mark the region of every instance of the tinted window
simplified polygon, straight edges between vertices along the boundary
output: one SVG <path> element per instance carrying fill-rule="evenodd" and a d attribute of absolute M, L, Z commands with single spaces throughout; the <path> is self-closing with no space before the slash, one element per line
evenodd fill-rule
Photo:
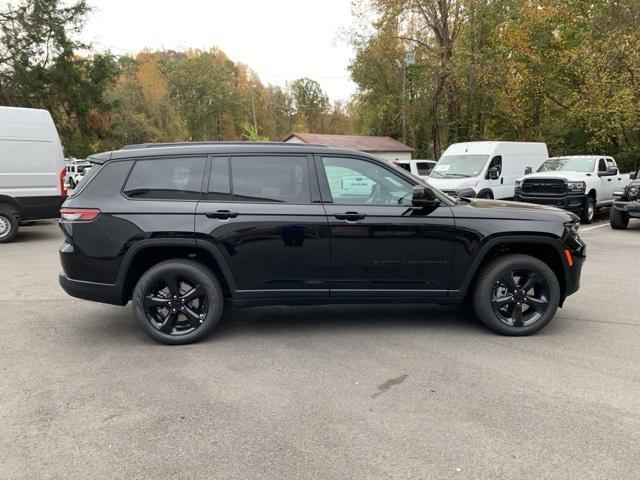
<path fill-rule="evenodd" d="M 420 175 L 429 175 L 432 169 L 433 165 L 427 162 L 417 162 L 416 164 L 419 176 Z"/>
<path fill-rule="evenodd" d="M 188 157 L 186 158 L 169 158 L 140 160 L 136 162 L 126 184 L 124 192 L 130 197 L 144 199 L 199 199 L 204 170 L 205 158 L 198 158 Z"/>
<path fill-rule="evenodd" d="M 600 159 L 599 161 L 599 165 L 598 170 L 601 172 L 603 172 L 607 170 L 607 168 L 606 163 L 604 159 Z"/>
<path fill-rule="evenodd" d="M 322 161 L 334 204 L 409 205 L 412 201 L 413 185 L 385 168 L 374 163 L 354 158 L 324 157 Z"/>
<path fill-rule="evenodd" d="M 411 171 L 410 164 L 402 163 L 396 163 L 397 166 L 409 172 Z"/>
<path fill-rule="evenodd" d="M 309 176 L 306 157 L 271 156 L 231 157 L 232 199 L 238 201 L 281 202 L 302 204 L 310 202 Z"/>
<path fill-rule="evenodd" d="M 215 200 L 230 200 L 230 192 L 229 159 L 228 157 L 214 157 L 212 160 L 212 167 L 210 177 L 208 198 Z"/>

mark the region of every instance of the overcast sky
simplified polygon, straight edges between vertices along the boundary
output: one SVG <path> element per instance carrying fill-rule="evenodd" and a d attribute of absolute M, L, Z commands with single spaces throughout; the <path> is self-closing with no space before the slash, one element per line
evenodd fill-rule
<path fill-rule="evenodd" d="M 346 68 L 353 55 L 352 49 L 339 37 L 340 29 L 347 27 L 352 23 L 350 0 L 181 0 L 177 1 L 155 0 L 88 0 L 93 9 L 82 38 L 94 42 L 96 49 L 104 50 L 109 49 L 115 54 L 134 53 L 144 49 L 178 49 L 220 47 L 233 61 L 245 63 L 257 73 L 263 83 L 283 84 L 287 81 L 306 76 L 317 80 L 332 100 L 347 99 L 356 91 Z"/>

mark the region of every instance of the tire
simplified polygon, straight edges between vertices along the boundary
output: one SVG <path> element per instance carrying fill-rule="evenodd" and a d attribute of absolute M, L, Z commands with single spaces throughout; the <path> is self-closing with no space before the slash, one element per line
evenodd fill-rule
<path fill-rule="evenodd" d="M 610 224 L 612 229 L 617 229 L 622 230 L 626 229 L 629 223 L 630 218 L 628 213 L 621 211 L 614 207 L 610 208 Z"/>
<path fill-rule="evenodd" d="M 585 224 L 591 224 L 595 215 L 596 204 L 594 197 L 588 196 L 585 203 L 585 206 L 581 213 L 580 218 L 581 216 L 581 222 Z"/>
<path fill-rule="evenodd" d="M 478 318 L 491 330 L 508 336 L 523 336 L 535 333 L 545 327 L 551 320 L 555 314 L 560 301 L 560 285 L 554 272 L 547 264 L 534 257 L 518 254 L 510 254 L 491 260 L 480 273 L 476 281 L 472 295 L 473 308 Z M 527 289 L 526 281 L 532 281 L 531 288 Z M 519 322 L 517 312 L 520 309 Z M 513 282 L 508 281 L 509 276 Z M 508 284 L 513 288 L 507 288 Z"/>
<path fill-rule="evenodd" d="M 477 197 L 477 198 L 482 199 L 493 199 L 494 197 L 491 191 L 490 190 L 486 190 L 481 192 L 480 192 Z"/>
<path fill-rule="evenodd" d="M 8 243 L 14 240 L 19 231 L 19 221 L 15 212 L 4 206 L 0 206 L 0 243 Z"/>
<path fill-rule="evenodd" d="M 219 322 L 224 306 L 224 294 L 218 278 L 209 268 L 198 262 L 186 259 L 175 259 L 162 262 L 152 267 L 143 274 L 135 286 L 132 298 L 133 313 L 138 324 L 150 337 L 164 344 L 177 345 L 195 342 L 207 336 Z"/>

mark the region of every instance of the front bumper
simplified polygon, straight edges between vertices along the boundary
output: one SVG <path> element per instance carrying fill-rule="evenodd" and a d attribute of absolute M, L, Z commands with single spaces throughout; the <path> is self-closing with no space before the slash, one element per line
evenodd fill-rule
<path fill-rule="evenodd" d="M 514 196 L 515 201 L 552 206 L 575 212 L 581 212 L 585 207 L 587 199 L 587 194 L 572 194 L 563 196 L 543 195 L 530 195 L 517 192 Z"/>
<path fill-rule="evenodd" d="M 622 201 L 618 200 L 613 202 L 613 207 L 618 210 L 634 215 L 640 215 L 640 200 L 630 201 Z"/>

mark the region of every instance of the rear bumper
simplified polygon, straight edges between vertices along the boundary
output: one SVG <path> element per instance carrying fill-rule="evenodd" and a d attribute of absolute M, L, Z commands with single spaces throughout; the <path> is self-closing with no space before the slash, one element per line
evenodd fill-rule
<path fill-rule="evenodd" d="M 587 198 L 587 194 L 577 194 L 561 196 L 543 195 L 532 195 L 517 193 L 513 196 L 516 201 L 536 204 L 553 206 L 567 210 L 577 212 L 579 212 L 583 210 L 586 204 Z"/>
<path fill-rule="evenodd" d="M 122 294 L 121 290 L 117 285 L 75 280 L 68 278 L 62 271 L 59 275 L 59 282 L 64 291 L 71 296 L 76 298 L 121 306 L 126 304 L 122 299 Z"/>

